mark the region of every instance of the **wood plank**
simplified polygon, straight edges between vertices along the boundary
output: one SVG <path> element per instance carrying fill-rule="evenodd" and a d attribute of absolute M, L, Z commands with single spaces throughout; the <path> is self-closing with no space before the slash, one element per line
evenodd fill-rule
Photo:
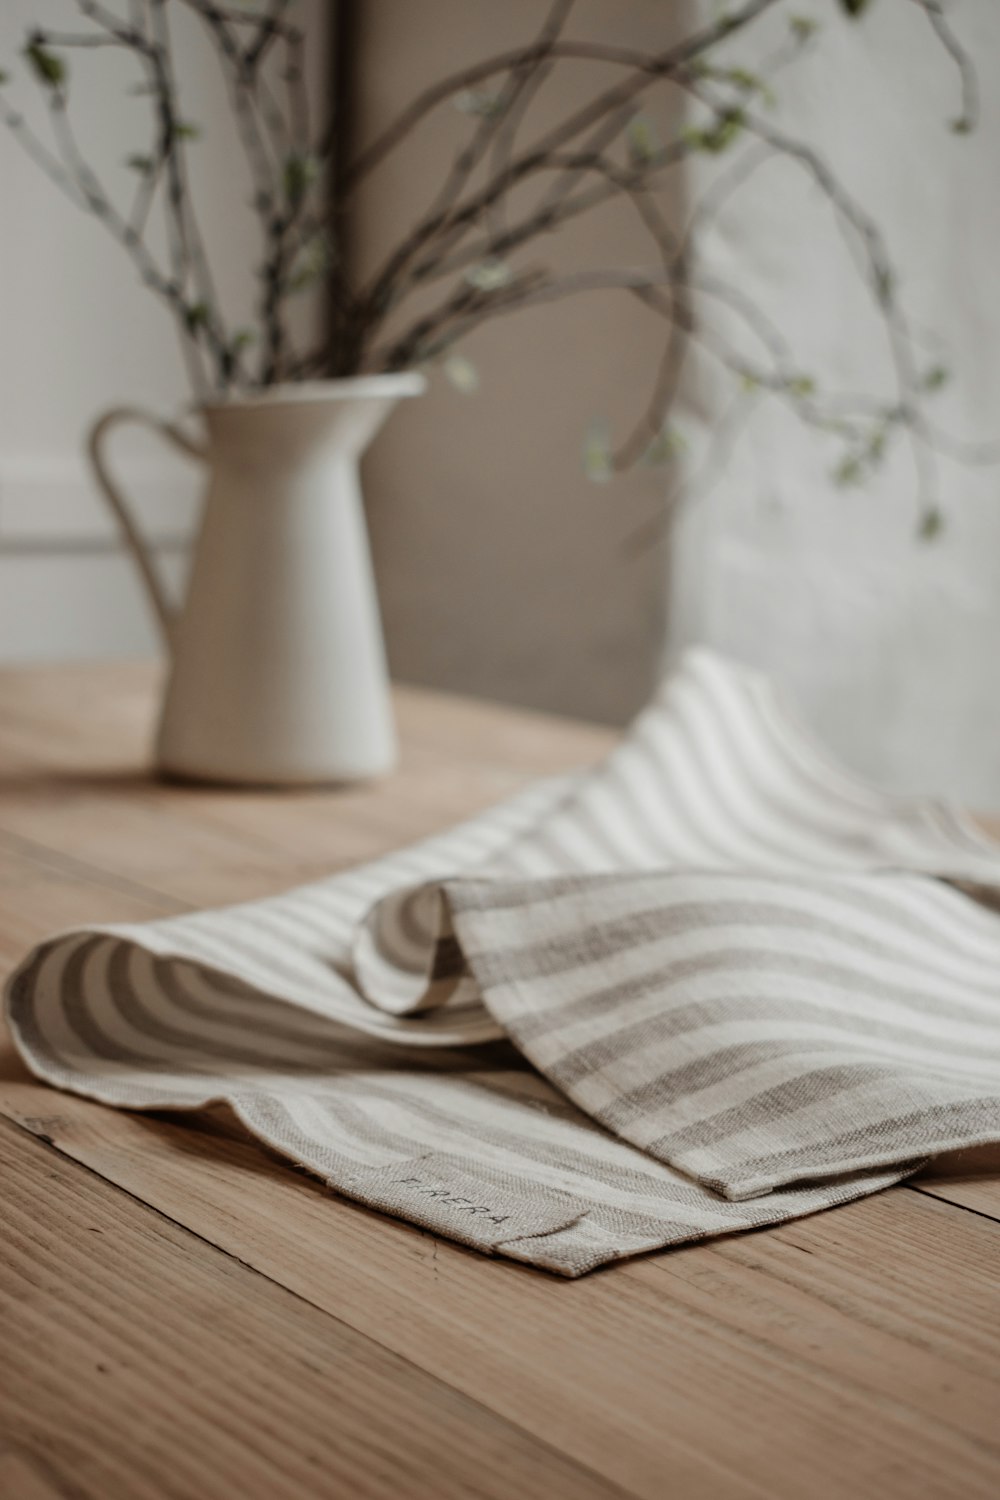
<path fill-rule="evenodd" d="M 1000 1372 L 1000 1238 L 993 1225 L 899 1187 L 868 1199 L 766 1231 L 723 1239 L 651 1259 L 650 1266 L 671 1277 L 671 1295 L 681 1295 L 676 1278 L 712 1300 L 705 1308 L 801 1356 L 804 1342 L 826 1369 L 839 1370 L 885 1396 L 906 1401 L 975 1437 L 998 1444 L 996 1379 Z M 951 1385 L 938 1363 L 939 1359 L 966 1375 Z"/>
<path fill-rule="evenodd" d="M 82 861 L 48 849 L 22 837 L 13 837 L 0 829 L 0 982 L 33 945 L 59 929 L 92 922 L 147 921 L 185 910 L 184 903 L 111 872 L 101 871 Z"/>
<path fill-rule="evenodd" d="M 933 1161 L 912 1184 L 914 1189 L 1000 1221 L 1000 1145 L 994 1144 L 948 1153 Z"/>
<path fill-rule="evenodd" d="M 226 1500 L 237 1494 L 281 1496 L 437 1497 L 582 1496 L 589 1500 L 623 1494 L 427 1374 L 143 1207 L 4 1122 L 0 1124 L 0 1170 L 5 1204 L 5 1233 L 0 1252 L 0 1288 L 8 1375 L 0 1401 L 5 1440 L 15 1448 L 6 1470 L 33 1479 L 37 1494 L 45 1495 L 45 1460 L 73 1479 L 74 1492 L 93 1497 Z"/>
<path fill-rule="evenodd" d="M 163 679 L 162 669 L 150 663 L 82 664 L 0 668 L 0 727 L 20 727 L 33 738 L 41 736 L 42 765 L 144 764 L 149 752 Z M 612 729 L 530 710 L 396 683 L 393 694 L 402 739 L 406 745 L 445 753 L 476 770 L 489 764 L 534 775 L 559 773 L 575 762 L 586 762 L 603 753 L 618 737 Z"/>
<path fill-rule="evenodd" d="M 156 674 L 135 668 L 86 667 L 0 672 L 0 830 L 57 849 L 194 906 L 256 898 L 372 858 L 445 827 L 509 795 L 534 778 L 593 761 L 615 741 L 612 731 L 414 689 L 395 691 L 404 753 L 396 773 L 378 782 L 336 789 L 267 792 L 171 785 L 155 780 L 148 768 L 149 729 L 155 715 Z"/>
<path fill-rule="evenodd" d="M 13 1448 L 0 1449 L 0 1496 L 8 1497 L 12 1500 L 69 1500 L 80 1495 L 80 1490 L 56 1474 L 50 1460 L 39 1455 L 20 1452 Z"/>
<path fill-rule="evenodd" d="M 510 1420 L 639 1496 L 661 1500 L 667 1473 L 681 1495 L 764 1495 L 799 1500 L 803 1494 L 953 1497 L 958 1474 L 963 1495 L 992 1495 L 1000 1483 L 995 1394 L 1000 1363 L 1000 1234 L 993 1223 L 903 1189 L 774 1231 L 676 1251 L 567 1283 L 468 1252 L 335 1197 L 230 1128 L 211 1135 L 167 1119 L 125 1115 L 38 1088 L 10 1061 L 0 1070 L 0 1109 L 195 1232 Z"/>

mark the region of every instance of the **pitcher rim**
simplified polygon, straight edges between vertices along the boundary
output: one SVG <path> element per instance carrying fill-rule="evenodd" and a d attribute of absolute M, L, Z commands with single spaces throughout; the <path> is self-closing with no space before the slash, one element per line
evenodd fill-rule
<path fill-rule="evenodd" d="M 198 403 L 197 410 L 205 412 L 247 409 L 371 397 L 398 398 L 421 395 L 426 391 L 428 382 L 424 373 L 409 371 L 361 374 L 354 376 L 299 382 L 282 382 L 271 386 L 214 395 Z"/>

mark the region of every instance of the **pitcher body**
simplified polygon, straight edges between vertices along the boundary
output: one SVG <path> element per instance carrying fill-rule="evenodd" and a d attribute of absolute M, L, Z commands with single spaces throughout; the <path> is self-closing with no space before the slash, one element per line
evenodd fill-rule
<path fill-rule="evenodd" d="M 359 462 L 364 449 L 400 396 L 420 393 L 423 377 L 409 373 L 282 387 L 204 406 L 209 477 L 186 603 L 175 615 L 159 600 L 172 656 L 156 746 L 158 766 L 168 776 L 230 783 L 289 785 L 351 780 L 383 774 L 395 763 L 396 745 L 383 640 L 360 489 Z"/>

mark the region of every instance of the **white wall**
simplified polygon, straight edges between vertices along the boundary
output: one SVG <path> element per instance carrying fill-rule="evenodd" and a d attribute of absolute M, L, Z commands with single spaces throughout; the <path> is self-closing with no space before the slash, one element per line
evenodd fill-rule
<path fill-rule="evenodd" d="M 407 403 L 382 433 L 365 468 L 365 482 L 391 665 L 403 679 L 620 723 L 637 710 L 654 686 L 662 656 L 666 565 L 664 537 L 637 550 L 634 540 L 660 512 L 662 477 L 644 466 L 611 484 L 595 485 L 585 475 L 581 458 L 588 423 L 602 418 L 623 432 L 644 406 L 660 355 L 663 332 L 628 295 L 613 291 L 555 304 L 483 327 L 464 346 L 481 375 L 476 395 L 459 395 L 439 376 L 423 401 Z M 447 71 L 529 42 L 549 8 L 536 0 L 425 0 L 364 0 L 358 81 L 360 140 L 371 138 L 420 89 Z M 396 236 L 427 210 L 470 123 L 447 103 L 413 134 L 372 180 L 361 204 L 356 237 L 358 274 L 369 276 Z M 551 236 L 523 256 L 522 263 L 572 268 L 651 264 L 650 245 L 629 209 L 616 204 Z M 577 0 L 570 34 L 653 49 L 666 46 L 690 12 L 682 0 Z M 550 76 L 524 120 L 525 141 L 621 75 L 601 64 L 574 62 Z M 679 127 L 678 100 L 662 93 L 654 109 L 663 140 Z"/>
<path fill-rule="evenodd" d="M 0 575 L 0 661 L 148 655 L 157 648 L 154 629 L 140 586 L 81 459 L 83 436 L 97 413 L 125 401 L 169 416 L 185 409 L 191 396 L 171 319 L 144 287 L 102 226 L 65 200 L 0 125 Z M 214 59 L 186 8 L 172 5 L 179 79 L 187 113 L 204 129 L 204 140 L 189 150 L 194 183 L 226 310 L 241 323 L 252 300 L 247 179 Z M 70 56 L 71 87 L 79 130 L 95 161 L 108 162 L 111 188 L 125 195 L 135 178 L 121 163 L 130 152 L 144 150 L 148 101 L 129 95 L 135 70 L 112 49 Z M 158 446 L 155 437 L 123 431 L 116 445 L 121 475 L 169 576 L 180 582 L 196 510 L 199 480 L 189 464 Z M 0 12 L 0 65 L 13 76 L 5 95 L 45 131 L 44 106 L 19 57 L 28 25 L 80 30 L 77 8 L 68 0 L 5 0 Z M 309 55 L 318 72 L 324 67 L 323 0 L 311 0 L 301 9 L 316 38 Z"/>
<path fill-rule="evenodd" d="M 671 648 L 699 639 L 773 670 L 794 692 L 808 718 L 851 763 L 897 787 L 948 791 L 986 809 L 1000 803 L 1000 467 L 971 469 L 946 460 L 939 465 L 945 530 L 932 544 L 917 539 L 914 471 L 903 450 L 863 490 L 838 490 L 828 478 L 836 450 L 803 431 L 794 418 L 769 408 L 753 421 L 725 477 L 710 497 L 692 502 L 677 529 L 672 580 Z M 1000 152 L 1000 7 L 992 0 L 957 0 L 946 12 L 979 69 L 983 121 L 974 136 L 955 135 L 946 124 L 959 113 L 957 78 L 915 5 L 881 0 L 857 24 L 814 2 L 798 8 L 824 21 L 814 54 L 783 76 L 777 120 L 813 140 L 884 228 L 898 268 L 900 292 L 924 338 L 922 359 L 947 364 L 954 376 L 932 408 L 942 425 L 969 438 L 1000 440 L 1000 201 L 996 192 Z M 883 392 L 891 389 L 885 341 L 819 194 L 786 165 L 773 164 L 734 200 L 704 245 L 707 259 L 762 303 L 795 338 L 803 368 L 831 382 Z M 697 442 L 717 428 L 725 403 L 717 384 L 707 379 L 688 387 L 682 420 Z"/>

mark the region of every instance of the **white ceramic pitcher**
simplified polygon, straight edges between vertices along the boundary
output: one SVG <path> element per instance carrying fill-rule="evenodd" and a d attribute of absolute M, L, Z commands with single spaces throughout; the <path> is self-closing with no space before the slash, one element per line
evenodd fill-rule
<path fill-rule="evenodd" d="M 384 651 L 357 469 L 364 449 L 400 398 L 422 393 L 426 381 L 416 372 L 276 387 L 206 404 L 199 409 L 208 435 L 204 446 L 171 424 L 130 407 L 109 411 L 92 428 L 89 449 L 95 477 L 139 566 L 171 656 L 170 672 L 157 739 L 157 765 L 167 775 L 218 782 L 284 785 L 342 781 L 379 775 L 392 767 L 397 751 Z M 151 557 L 107 464 L 105 444 L 111 429 L 123 422 L 142 422 L 209 466 L 209 480 L 185 606 L 178 611 L 170 604 Z"/>

